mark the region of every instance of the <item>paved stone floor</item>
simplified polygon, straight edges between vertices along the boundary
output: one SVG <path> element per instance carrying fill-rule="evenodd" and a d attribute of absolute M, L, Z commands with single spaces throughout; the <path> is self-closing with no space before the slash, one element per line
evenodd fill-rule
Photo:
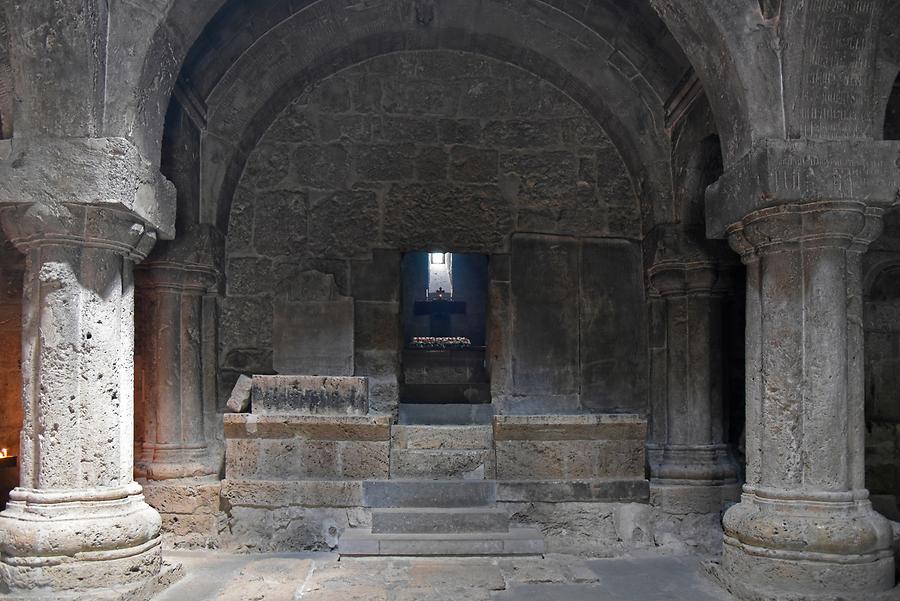
<path fill-rule="evenodd" d="M 182 552 L 168 554 L 169 560 L 181 562 L 185 570 L 185 577 L 153 601 L 548 601 L 734 601 L 731 597 L 706 577 L 697 557 L 657 557 L 614 559 L 590 559 L 560 555 L 548 555 L 543 558 L 434 558 L 345 558 L 339 561 L 336 554 L 320 553 L 251 555 Z"/>

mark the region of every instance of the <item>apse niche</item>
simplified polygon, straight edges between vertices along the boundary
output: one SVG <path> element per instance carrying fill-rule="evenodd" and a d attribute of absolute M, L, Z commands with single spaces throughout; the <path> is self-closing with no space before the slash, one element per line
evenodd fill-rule
<path fill-rule="evenodd" d="M 488 272 L 488 257 L 484 255 L 436 251 L 404 254 L 402 266 L 403 295 L 402 300 L 403 335 L 401 403 L 487 403 L 491 401 L 489 380 L 485 360 Z"/>

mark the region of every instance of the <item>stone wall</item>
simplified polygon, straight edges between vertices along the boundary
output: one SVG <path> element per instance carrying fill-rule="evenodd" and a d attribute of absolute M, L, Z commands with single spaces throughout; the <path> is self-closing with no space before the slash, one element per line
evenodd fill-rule
<path fill-rule="evenodd" d="M 22 318 L 22 290 L 24 266 L 24 256 L 17 252 L 0 234 L 0 350 L 0 409 L 0 448 L 7 448 L 11 454 L 18 454 L 23 413 L 21 397 L 21 340 Z"/>
<path fill-rule="evenodd" d="M 866 484 L 873 498 L 884 498 L 877 505 L 880 510 L 896 520 L 900 515 L 900 463 L 898 459 L 900 455 L 900 284 L 900 253 L 890 254 L 886 251 L 876 251 L 870 258 L 887 260 L 892 255 L 894 261 L 872 278 L 865 303 L 866 409 L 867 432 L 866 449 Z M 883 245 L 890 240 L 882 240 Z"/>
<path fill-rule="evenodd" d="M 226 289 L 220 326 L 220 397 L 226 396 L 238 374 L 272 372 L 272 300 L 276 290 L 301 271 L 312 269 L 333 274 L 341 293 L 355 297 L 356 374 L 370 376 L 373 409 L 389 411 L 396 402 L 400 327 L 399 266 L 402 251 L 435 249 L 509 256 L 513 232 L 550 235 L 532 238 L 535 253 L 545 248 L 552 263 L 559 235 L 579 245 L 583 239 L 618 238 L 638 241 L 642 235 L 639 205 L 622 162 L 606 133 L 576 103 L 550 85 L 506 63 L 450 50 L 394 53 L 359 64 L 317 83 L 285 109 L 259 142 L 249 158 L 231 206 L 227 242 Z M 614 251 L 583 243 L 577 269 L 595 273 L 604 290 L 590 294 L 582 308 L 596 298 L 592 321 L 575 322 L 577 336 L 589 341 L 605 326 L 608 334 L 637 339 L 643 334 L 640 260 L 622 265 Z M 589 410 L 643 406 L 639 372 L 631 382 L 615 376 L 626 367 L 622 360 L 636 349 L 626 344 L 588 347 L 584 364 L 567 364 L 569 383 L 561 410 L 578 409 L 582 381 L 590 392 Z M 531 295 L 550 294 L 537 303 L 550 307 L 556 294 L 547 283 L 526 282 Z M 513 396 L 548 395 L 521 385 L 508 391 Z M 492 321 L 515 314 L 500 305 L 491 305 Z M 619 318 L 631 316 L 628 331 L 614 330 Z"/>

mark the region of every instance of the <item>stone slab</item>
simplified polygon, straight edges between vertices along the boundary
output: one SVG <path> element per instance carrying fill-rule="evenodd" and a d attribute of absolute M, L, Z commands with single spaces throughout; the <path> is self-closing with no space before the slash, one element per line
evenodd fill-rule
<path fill-rule="evenodd" d="M 644 440 L 508 440 L 496 442 L 497 478 L 503 480 L 525 480 L 617 478 L 643 477 L 645 468 Z"/>
<path fill-rule="evenodd" d="M 461 425 L 490 424 L 494 413 L 494 408 L 489 404 L 418 404 L 402 403 L 399 408 L 399 416 L 398 423 L 404 425 Z"/>
<path fill-rule="evenodd" d="M 226 404 L 226 408 L 228 412 L 237 413 L 247 412 L 250 407 L 253 384 L 252 378 L 242 374 L 238 378 L 238 379 Z"/>
<path fill-rule="evenodd" d="M 493 479 L 496 471 L 496 463 L 494 451 L 490 449 L 443 449 L 423 450 L 395 449 L 391 450 L 390 478 L 457 479 Z"/>
<path fill-rule="evenodd" d="M 491 449 L 493 446 L 492 427 L 484 425 L 454 426 L 419 426 L 397 425 L 392 427 L 392 444 L 394 449 L 412 449 L 423 450 L 446 449 Z"/>
<path fill-rule="evenodd" d="M 637 414 L 587 414 L 585 415 L 498 415 L 493 418 L 494 441 L 521 440 L 543 440 L 550 441 L 575 440 L 646 440 L 646 420 Z"/>
<path fill-rule="evenodd" d="M 368 379 L 364 377 L 300 376 L 257 375 L 252 378 L 252 410 L 255 415 L 284 415 L 291 414 L 308 415 L 365 415 L 368 411 Z"/>
<path fill-rule="evenodd" d="M 370 530 L 355 529 L 347 530 L 341 538 L 338 549 L 342 555 L 355 556 L 386 555 L 400 556 L 519 555 L 541 555 L 545 549 L 543 537 L 538 530 L 527 528 L 512 528 L 506 533 L 429 534 L 373 534 Z"/>
<path fill-rule="evenodd" d="M 367 481 L 363 483 L 363 503 L 365 507 L 386 508 L 432 507 L 440 508 L 484 507 L 496 502 L 496 481 L 452 481 L 391 480 L 389 481 Z"/>
<path fill-rule="evenodd" d="M 644 479 L 596 479 L 590 480 L 498 481 L 497 502 L 522 502 L 531 503 L 538 502 L 549 503 L 590 502 L 605 503 L 609 502 L 640 503 L 649 503 L 650 483 Z"/>
<path fill-rule="evenodd" d="M 372 530 L 373 534 L 437 533 L 505 532 L 509 531 L 509 518 L 505 510 L 484 508 L 439 509 L 429 508 L 385 508 L 372 510 Z"/>
<path fill-rule="evenodd" d="M 310 271 L 299 274 L 297 282 L 292 282 L 289 290 L 280 294 L 273 303 L 273 367 L 278 373 L 341 376 L 354 374 L 354 329 L 355 311 L 353 298 L 341 296 L 337 291 L 333 275 Z"/>

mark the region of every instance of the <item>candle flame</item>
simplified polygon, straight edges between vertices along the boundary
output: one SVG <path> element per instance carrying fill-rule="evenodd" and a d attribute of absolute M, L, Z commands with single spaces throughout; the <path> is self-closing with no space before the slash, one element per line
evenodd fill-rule
<path fill-rule="evenodd" d="M 3 448 L 1 449 L 0 450 L 0 458 L 4 458 L 8 457 L 8 449 L 4 448 Z"/>

